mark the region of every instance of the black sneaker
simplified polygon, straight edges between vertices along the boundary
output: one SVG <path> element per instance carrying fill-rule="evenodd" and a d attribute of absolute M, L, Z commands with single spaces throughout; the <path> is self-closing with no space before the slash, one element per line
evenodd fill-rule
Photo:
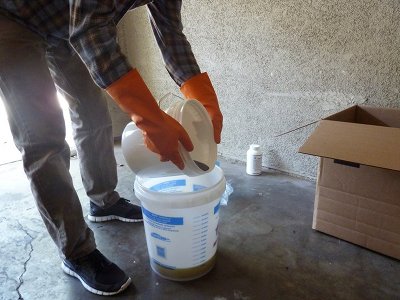
<path fill-rule="evenodd" d="M 113 220 L 119 220 L 125 222 L 139 222 L 143 221 L 143 219 L 141 207 L 130 203 L 130 201 L 121 197 L 114 205 L 106 209 L 101 208 L 92 202 L 90 202 L 90 212 L 88 216 L 88 219 L 93 222 L 101 222 Z"/>
<path fill-rule="evenodd" d="M 65 273 L 79 279 L 84 287 L 89 291 L 95 294 L 107 296 L 118 294 L 127 288 L 131 282 L 131 278 L 126 275 L 118 266 L 108 260 L 97 248 L 95 251 L 84 257 L 74 260 L 63 260 L 61 267 Z"/>

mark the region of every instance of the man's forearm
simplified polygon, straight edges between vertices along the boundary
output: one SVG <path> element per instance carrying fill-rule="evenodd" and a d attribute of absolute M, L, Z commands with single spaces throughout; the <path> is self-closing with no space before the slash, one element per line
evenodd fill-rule
<path fill-rule="evenodd" d="M 181 9 L 182 1 L 178 0 L 166 0 L 162 1 L 155 1 L 147 5 L 148 6 L 152 28 L 157 42 L 162 54 L 167 70 L 175 82 L 180 86 L 187 80 L 200 73 L 200 69 L 194 56 L 191 47 L 184 34 L 181 19 Z"/>

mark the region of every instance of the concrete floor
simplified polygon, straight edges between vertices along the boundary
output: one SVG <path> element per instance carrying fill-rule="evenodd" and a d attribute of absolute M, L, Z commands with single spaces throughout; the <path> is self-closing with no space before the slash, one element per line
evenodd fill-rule
<path fill-rule="evenodd" d="M 315 183 L 268 171 L 261 176 L 246 176 L 244 165 L 237 165 L 222 161 L 222 167 L 228 180 L 234 189 L 227 206 L 221 208 L 217 265 L 208 275 L 192 282 L 181 283 L 164 280 L 153 273 L 150 268 L 142 224 L 127 224 L 114 221 L 106 223 L 88 223 L 95 233 L 99 249 L 120 266 L 132 277 L 134 283 L 122 294 L 111 298 L 116 299 L 212 299 L 216 300 L 235 299 L 400 299 L 400 265 L 398 261 L 315 231 L 311 229 Z M 23 172 L 21 162 L 14 162 L 0 166 L 0 296 L 1 300 L 18 299 L 74 299 L 99 299 L 103 298 L 85 291 L 77 280 L 64 274 L 61 269 L 57 250 L 48 235 L 36 209 L 28 184 Z M 120 148 L 116 147 L 119 175 L 118 191 L 125 197 L 133 199 L 133 186 L 134 176 L 124 163 Z M 81 184 L 77 159 L 72 159 L 71 172 L 83 205 L 84 215 L 88 214 L 88 200 Z"/>

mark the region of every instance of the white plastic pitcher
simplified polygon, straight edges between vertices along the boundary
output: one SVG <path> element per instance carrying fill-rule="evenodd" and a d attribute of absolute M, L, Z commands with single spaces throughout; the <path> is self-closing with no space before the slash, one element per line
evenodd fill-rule
<path fill-rule="evenodd" d="M 169 177 L 148 177 L 137 174 L 135 182 L 135 195 L 141 200 L 147 245 L 151 266 L 154 272 L 167 279 L 183 281 L 199 278 L 209 272 L 215 264 L 217 246 L 220 199 L 225 190 L 226 184 L 223 172 L 219 167 L 215 166 L 211 172 L 194 177 L 190 177 L 183 174 Z"/>
<path fill-rule="evenodd" d="M 179 170 L 172 162 L 160 162 L 158 155 L 148 150 L 144 143 L 143 136 L 141 130 L 136 127 L 135 123 L 131 122 L 125 128 L 123 132 L 121 145 L 123 154 L 128 165 L 134 173 L 145 172 L 147 176 L 155 175 L 159 177 L 164 176 L 170 176 L 183 173 L 189 176 L 196 176 L 210 172 L 214 167 L 217 156 L 217 146 L 214 140 L 213 130 L 213 126 L 207 112 L 201 103 L 196 100 L 188 100 L 184 101 L 179 99 L 170 105 L 165 111 L 180 123 L 189 135 L 194 146 L 194 150 L 190 152 L 186 151 L 182 145 L 179 145 L 179 152 L 183 160 L 185 167 L 183 171 Z"/>

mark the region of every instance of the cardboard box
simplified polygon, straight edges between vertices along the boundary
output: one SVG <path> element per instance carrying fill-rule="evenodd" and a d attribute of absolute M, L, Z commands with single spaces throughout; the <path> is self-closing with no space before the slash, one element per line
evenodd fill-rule
<path fill-rule="evenodd" d="M 313 223 L 314 229 L 395 258 L 400 259 L 400 109 L 387 109 L 362 106 L 354 106 L 321 120 L 315 130 L 300 149 L 299 152 L 321 157 L 319 167 L 316 189 Z"/>

